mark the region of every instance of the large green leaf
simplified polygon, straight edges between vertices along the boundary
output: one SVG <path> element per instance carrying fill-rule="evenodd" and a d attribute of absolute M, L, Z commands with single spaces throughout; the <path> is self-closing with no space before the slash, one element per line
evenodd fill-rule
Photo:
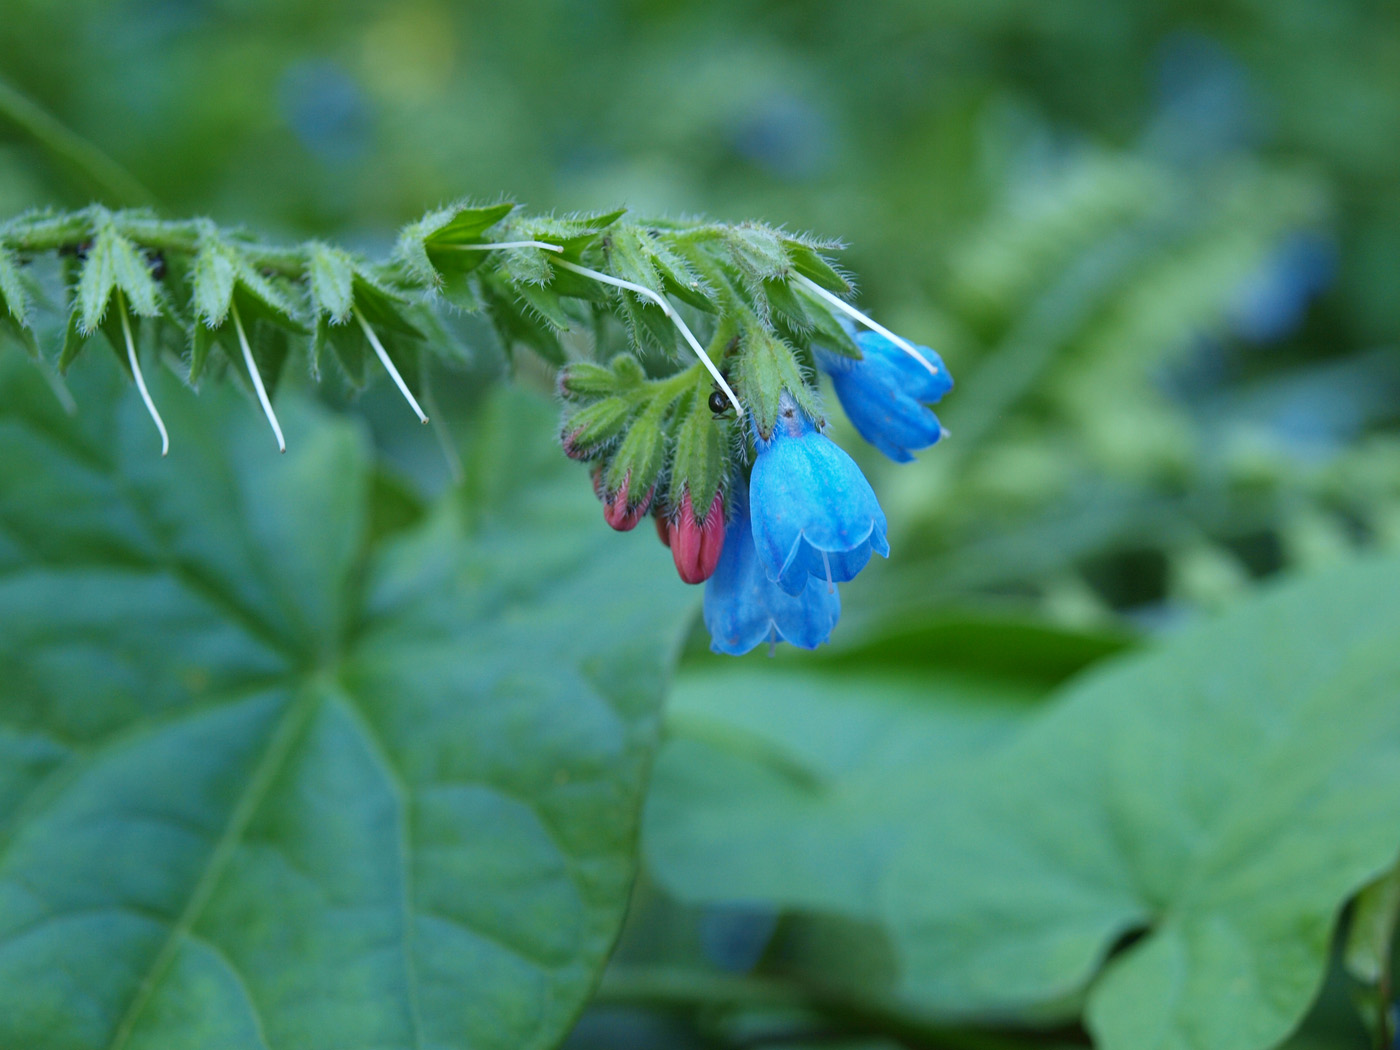
<path fill-rule="evenodd" d="M 553 432 L 553 409 L 520 397 L 492 410 L 510 435 L 487 429 L 468 454 L 470 502 L 445 500 L 408 531 L 377 541 L 370 526 L 372 457 L 359 429 L 287 396 L 280 400 L 290 453 L 274 455 L 255 406 L 225 390 L 196 398 L 167 378 L 153 384 L 172 435 L 172 456 L 162 461 L 139 403 L 91 364 L 75 385 L 82 413 L 71 422 L 37 379 L 10 365 L 0 380 L 0 951 L 0 1046 L 38 1050 L 516 1048 L 553 1046 L 584 1002 L 616 934 L 633 874 L 636 824 L 666 668 L 689 598 L 601 525 L 586 481 L 529 480 Z"/>
<path fill-rule="evenodd" d="M 955 772 L 1013 732 L 1052 684 L 1116 642 L 1011 621 L 951 619 L 875 636 L 864 646 L 822 659 L 802 653 L 801 663 L 755 657 L 714 668 L 709 662 L 685 668 L 667 705 L 667 731 L 644 816 L 644 848 L 649 867 L 670 893 L 695 902 L 766 902 L 778 907 L 810 908 L 856 918 L 876 917 L 878 881 L 910 822 L 923 822 L 928 800 Z"/>
<path fill-rule="evenodd" d="M 954 1011 L 997 1012 L 1071 994 L 1091 983 L 1086 1018 L 1100 1045 L 1111 1050 L 1250 1050 L 1274 1045 L 1300 1020 L 1322 979 L 1333 922 L 1346 899 L 1395 860 L 1400 833 L 1400 562 L 1369 561 L 1269 592 L 1216 622 L 1200 624 L 1148 654 L 1129 657 L 1068 687 L 1049 712 L 928 803 L 887 877 L 882 912 L 903 956 L 906 994 L 926 1005 Z M 1115 941 L 1137 931 L 1143 936 L 1094 975 Z"/>

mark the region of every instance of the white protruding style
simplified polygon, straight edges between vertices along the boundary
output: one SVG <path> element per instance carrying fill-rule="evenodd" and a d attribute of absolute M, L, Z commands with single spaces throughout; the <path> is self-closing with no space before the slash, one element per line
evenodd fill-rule
<path fill-rule="evenodd" d="M 553 264 L 599 281 L 634 292 L 657 303 L 680 332 L 694 352 L 715 380 L 736 410 L 736 417 L 743 418 L 744 408 L 723 375 L 716 367 L 680 315 L 665 297 L 644 286 L 599 272 L 563 259 L 556 259 Z"/>
<path fill-rule="evenodd" d="M 466 244 L 455 244 L 433 245 L 433 250 L 443 250 L 484 251 L 500 249 L 521 248 L 535 248 L 560 253 L 564 249 L 560 246 L 545 242 L 533 240 L 519 240 L 515 241 L 489 242 Z"/>
<path fill-rule="evenodd" d="M 119 290 L 116 295 L 123 334 L 129 361 L 138 390 L 147 410 L 160 433 L 162 444 L 161 457 L 167 456 L 169 451 L 169 438 L 167 429 L 148 391 L 137 355 L 123 294 Z"/>
<path fill-rule="evenodd" d="M 391 360 L 378 337 L 363 315 L 358 306 L 353 306 L 353 313 L 382 364 L 401 393 L 423 424 L 429 424 L 429 419 L 407 386 L 401 375 Z"/>
<path fill-rule="evenodd" d="M 230 306 L 231 315 L 240 344 L 245 362 L 261 406 L 276 438 L 280 452 L 285 453 L 286 447 L 284 436 L 257 367 L 235 301 Z"/>
<path fill-rule="evenodd" d="M 939 368 L 934 365 L 910 343 L 878 323 L 856 308 L 805 276 L 794 271 L 791 277 L 806 288 L 868 328 L 883 336 L 918 362 L 933 375 L 939 375 Z"/>

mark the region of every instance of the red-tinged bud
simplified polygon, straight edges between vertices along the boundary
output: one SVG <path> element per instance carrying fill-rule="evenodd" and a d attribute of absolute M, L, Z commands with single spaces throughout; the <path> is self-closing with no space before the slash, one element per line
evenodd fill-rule
<path fill-rule="evenodd" d="M 678 519 L 668 524 L 669 544 L 678 573 L 683 581 L 692 584 L 702 583 L 713 574 L 723 548 L 725 529 L 723 493 L 717 493 L 702 523 L 696 523 L 689 491 L 684 494 Z"/>
<path fill-rule="evenodd" d="M 605 501 L 605 497 L 603 477 L 604 467 L 601 463 L 593 467 L 591 471 L 591 477 L 593 489 L 596 498 L 601 501 Z"/>
<path fill-rule="evenodd" d="M 626 427 L 631 415 L 631 405 L 623 399 L 611 396 L 567 416 L 561 429 L 561 444 L 566 455 L 578 461 L 598 458 Z"/>
<path fill-rule="evenodd" d="M 604 514 L 606 522 L 614 529 L 620 531 L 629 531 L 634 528 L 650 507 L 656 486 L 649 488 L 637 503 L 630 503 L 628 489 L 631 477 L 630 472 L 624 477 L 619 489 L 610 496 L 604 496 Z"/>
<path fill-rule="evenodd" d="M 669 527 L 664 515 L 659 510 L 653 517 L 657 533 L 661 543 L 668 548 L 670 547 Z"/>

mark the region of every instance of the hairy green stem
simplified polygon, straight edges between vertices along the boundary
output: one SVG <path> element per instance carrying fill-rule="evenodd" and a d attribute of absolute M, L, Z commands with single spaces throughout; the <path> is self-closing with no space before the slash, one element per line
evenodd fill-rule
<path fill-rule="evenodd" d="M 95 145 L 74 132 L 26 95 L 0 79 L 0 116 L 6 119 L 53 157 L 78 173 L 114 207 L 153 205 L 156 197 L 123 166 Z"/>
<path fill-rule="evenodd" d="M 39 253 L 76 249 L 90 239 L 94 233 L 91 213 L 86 210 L 55 216 L 22 216 L 0 228 L 8 244 L 20 252 Z M 192 255 L 197 252 L 203 227 L 200 221 L 171 222 L 129 215 L 122 215 L 122 232 L 142 247 L 154 252 Z M 301 277 L 305 274 L 306 258 L 300 250 L 238 240 L 239 248 L 258 268 L 288 277 Z"/>

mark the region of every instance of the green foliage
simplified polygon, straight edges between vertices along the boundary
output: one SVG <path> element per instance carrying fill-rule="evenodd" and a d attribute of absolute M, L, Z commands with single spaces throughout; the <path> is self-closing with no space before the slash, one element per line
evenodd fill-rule
<path fill-rule="evenodd" d="M 998 671 L 992 644 L 979 671 L 872 664 L 781 674 L 756 668 L 685 675 L 675 697 L 646 819 L 648 860 L 665 887 L 684 900 L 764 902 L 878 923 L 897 948 L 899 998 L 911 1008 L 951 1016 L 1054 1016 L 1087 992 L 1087 1022 L 1104 1048 L 1264 1047 L 1277 1044 L 1299 1023 L 1322 979 L 1334 924 L 1345 901 L 1392 863 L 1400 837 L 1400 707 L 1397 703 L 1400 566 L 1393 561 L 1359 563 L 1267 594 L 1168 642 L 1077 678 L 1034 707 L 1046 680 Z M 1393 904 L 1383 883 L 1358 919 L 1354 955 L 1373 981 L 1393 928 Z M 1108 957 L 1116 942 L 1134 932 L 1142 939 Z"/>
<path fill-rule="evenodd" d="M 8 685 L 0 714 L 0 974 L 0 1045 L 12 1047 L 337 1047 L 371 1038 L 380 1046 L 553 1046 L 582 1004 L 619 925 L 630 882 L 636 821 L 666 663 L 689 603 L 584 523 L 592 503 L 568 475 L 534 471 L 528 501 L 491 498 L 504 473 L 520 486 L 521 455 L 485 447 L 472 460 L 473 507 L 451 494 L 416 511 L 414 524 L 385 536 L 371 526 L 375 470 L 363 429 L 296 399 L 284 400 L 292 451 L 276 458 L 235 396 L 208 390 L 198 398 L 163 380 L 155 389 L 185 440 L 165 462 L 151 455 L 138 407 L 116 398 L 111 379 L 82 381 L 83 416 L 68 420 L 26 366 L 4 368 L 0 516 L 0 671 Z M 548 449 L 549 407 L 516 394 L 482 409 Z"/>
<path fill-rule="evenodd" d="M 651 528 L 608 536 L 581 476 L 542 440 L 559 418 L 485 390 L 499 375 L 561 395 L 565 417 L 616 397 L 630 424 L 589 465 L 602 489 L 654 475 L 661 504 L 723 451 L 738 463 L 744 422 L 705 407 L 715 386 L 656 300 L 569 269 L 569 262 L 667 297 L 760 420 L 784 386 L 810 400 L 880 493 L 896 554 L 845 588 L 836 650 L 715 667 L 695 637 L 668 709 L 627 933 L 570 1050 L 1155 1046 L 1371 1050 L 1394 1044 L 1396 789 L 1390 781 L 1397 696 L 1385 673 L 1400 529 L 1400 297 L 1395 294 L 1400 222 L 1400 8 L 1366 3 L 977 0 L 643 3 L 626 0 L 414 0 L 389 6 L 243 0 L 237 5 L 10 0 L 0 51 L 0 91 L 0 216 L 40 209 L 0 228 L 0 438 L 5 445 L 0 556 L 10 594 L 0 629 L 6 687 L 59 682 L 39 708 L 50 724 L 126 716 L 194 692 L 178 666 L 243 667 L 226 690 L 254 706 L 313 678 L 308 607 L 365 611 L 364 577 L 399 551 L 443 597 L 388 647 L 434 650 L 433 682 L 498 669 L 420 731 L 459 751 L 490 724 L 511 734 L 509 768 L 534 769 L 544 740 L 587 744 L 569 700 L 550 706 L 519 680 L 580 660 L 572 638 L 605 640 L 597 610 L 632 601 L 656 653 L 675 609 Z M 896 469 L 863 450 L 834 400 L 809 389 L 812 345 L 856 353 L 836 314 L 798 275 L 852 301 L 858 271 L 861 304 L 899 333 L 939 350 L 958 383 L 937 411 L 953 436 L 919 463 Z M 63 988 L 53 1009 L 75 1027 L 129 1006 L 97 992 L 143 972 L 95 937 L 69 971 L 0 934 L 9 973 Z M 0 761 L 0 923 L 47 889 L 8 878 L 45 796 L 15 806 L 12 790 L 88 740 L 74 736 Z M 272 789 L 250 828 L 323 813 L 307 844 L 344 831 L 383 771 L 365 772 L 302 803 Z M 91 885 L 189 886 L 191 868 L 137 864 L 165 825 L 139 826 L 85 867 Z M 538 932 L 548 921 L 527 870 L 452 875 L 453 905 L 509 883 L 500 921 Z M 259 437 L 235 305 L 255 364 L 293 438 L 285 465 Z M 162 465 L 121 373 L 136 360 L 171 422 L 173 459 Z M 46 1000 L 0 990 L 0 1046 L 60 1047 L 67 1029 L 10 1037 Z M 164 774 L 109 795 L 160 814 L 203 799 Z M 559 980 L 551 1041 L 601 968 L 601 946 Z M 305 583 L 350 522 L 365 535 L 334 579 L 344 600 Z M 481 1012 L 470 1038 L 423 1045 L 528 1046 L 522 1027 Z M 359 313 L 435 426 L 427 432 L 397 403 Z M 393 847 L 336 853 L 335 886 L 386 869 Z M 390 1016 L 398 998 L 359 984 L 335 1017 Z M 238 1045 L 189 1009 L 166 1045 Z M 150 1003 L 169 1002 L 179 973 L 222 972 L 194 939 Z M 303 946 L 279 926 L 264 934 L 267 981 Z M 322 401 L 354 399 L 363 427 L 306 407 L 308 371 Z M 497 985 L 472 974 L 442 983 L 464 1010 Z M 331 1040 L 332 1029 L 262 1033 L 270 1050 Z M 755 223 L 746 215 L 843 235 L 851 247 Z M 13 509 L 52 472 L 56 495 L 33 514 Z M 248 598 L 239 621 L 206 595 L 212 585 Z M 641 728 L 629 759 L 606 759 L 639 775 L 651 744 Z M 110 924 L 169 921 L 134 900 Z M 70 821 L 64 834 L 89 844 L 104 826 Z M 0 688 L 0 725 L 28 710 Z M 155 364 L 203 388 L 192 404 Z M 417 711 L 416 673 L 402 672 L 405 711 Z M 217 774 L 182 754 L 192 784 Z M 340 958 L 314 975 L 349 983 Z"/>

